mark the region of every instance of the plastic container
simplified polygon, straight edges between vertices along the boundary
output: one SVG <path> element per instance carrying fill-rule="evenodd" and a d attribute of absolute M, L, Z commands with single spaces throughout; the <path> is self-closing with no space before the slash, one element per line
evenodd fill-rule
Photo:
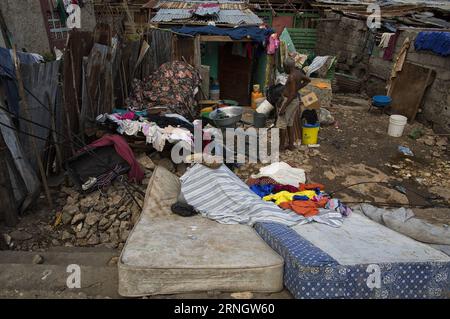
<path fill-rule="evenodd" d="M 253 124 L 255 128 L 264 128 L 266 125 L 267 116 L 265 114 L 256 112 L 253 115 Z"/>
<path fill-rule="evenodd" d="M 213 100 L 220 100 L 220 87 L 218 83 L 214 83 L 210 88 L 210 99 Z"/>
<path fill-rule="evenodd" d="M 402 135 L 407 122 L 407 117 L 400 115 L 391 115 L 390 117 L 388 131 L 388 135 L 394 137 L 401 137 Z"/>
<path fill-rule="evenodd" d="M 304 125 L 303 123 L 302 136 L 302 144 L 305 145 L 317 144 L 318 142 L 318 135 L 320 127 L 320 123 L 314 124 L 309 124 L 305 123 Z"/>
<path fill-rule="evenodd" d="M 260 86 L 256 84 L 254 85 L 253 86 L 253 91 L 251 95 L 251 105 L 252 109 L 256 109 L 257 106 L 256 101 L 258 99 L 263 97 L 262 91 L 261 93 L 260 90 Z"/>
<path fill-rule="evenodd" d="M 274 108 L 274 107 L 269 101 L 265 100 L 257 107 L 256 112 L 259 113 L 265 114 L 266 116 L 270 114 L 270 113 Z"/>
<path fill-rule="evenodd" d="M 377 95 L 372 98 L 372 102 L 373 106 L 380 108 L 382 108 L 386 107 L 390 105 L 392 101 L 391 97 L 382 95 Z"/>

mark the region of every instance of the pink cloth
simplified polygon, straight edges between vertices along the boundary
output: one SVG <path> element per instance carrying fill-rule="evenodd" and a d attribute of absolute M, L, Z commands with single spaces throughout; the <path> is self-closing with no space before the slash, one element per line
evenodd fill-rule
<path fill-rule="evenodd" d="M 131 111 L 129 111 L 123 114 L 121 114 L 117 113 L 113 114 L 117 119 L 122 120 L 133 120 L 135 116 L 135 113 Z"/>
<path fill-rule="evenodd" d="M 275 54 L 275 53 L 278 48 L 280 44 L 280 40 L 278 39 L 278 35 L 275 33 L 269 37 L 269 43 L 267 47 L 267 54 L 271 54 L 269 55 Z"/>
<path fill-rule="evenodd" d="M 139 164 L 136 159 L 133 152 L 126 141 L 122 136 L 116 135 L 110 135 L 108 134 L 90 144 L 81 150 L 83 151 L 90 148 L 104 147 L 105 146 L 114 145 L 115 150 L 130 166 L 130 170 L 128 176 L 131 181 L 141 182 L 144 177 L 144 172 Z"/>

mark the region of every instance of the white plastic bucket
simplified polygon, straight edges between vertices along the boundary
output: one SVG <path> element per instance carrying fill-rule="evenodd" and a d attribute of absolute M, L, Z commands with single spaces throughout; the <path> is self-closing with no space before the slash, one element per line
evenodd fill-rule
<path fill-rule="evenodd" d="M 210 99 L 213 100 L 219 100 L 220 98 L 220 89 L 211 89 L 210 92 Z"/>
<path fill-rule="evenodd" d="M 267 115 L 274 109 L 274 107 L 271 103 L 266 100 L 265 100 L 257 107 L 256 111 L 257 113 L 261 113 Z"/>
<path fill-rule="evenodd" d="M 400 115 L 391 115 L 390 117 L 388 131 L 388 135 L 394 137 L 401 137 L 403 133 L 405 125 L 406 125 L 407 121 L 407 117 Z"/>

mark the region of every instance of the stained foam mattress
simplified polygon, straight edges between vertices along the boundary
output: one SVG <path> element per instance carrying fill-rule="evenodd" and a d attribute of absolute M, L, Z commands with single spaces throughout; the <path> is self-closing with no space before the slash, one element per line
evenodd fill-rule
<path fill-rule="evenodd" d="M 138 296 L 208 291 L 240 291 L 273 292 L 280 291 L 283 287 L 283 259 L 265 243 L 252 227 L 241 225 L 224 225 L 200 216 L 188 217 L 181 217 L 171 213 L 170 206 L 176 201 L 180 187 L 179 178 L 162 167 L 156 167 L 148 186 L 143 211 L 139 220 L 132 231 L 124 247 L 118 264 L 119 274 L 119 293 L 123 296 L 133 297 Z"/>
<path fill-rule="evenodd" d="M 285 262 L 284 283 L 288 290 L 297 298 L 425 298 L 450 298 L 450 257 L 432 247 L 409 238 L 358 214 L 352 214 L 340 228 L 333 228 L 323 224 L 313 223 L 290 228 L 276 223 L 257 223 L 255 229 L 269 245 L 283 257 Z"/>

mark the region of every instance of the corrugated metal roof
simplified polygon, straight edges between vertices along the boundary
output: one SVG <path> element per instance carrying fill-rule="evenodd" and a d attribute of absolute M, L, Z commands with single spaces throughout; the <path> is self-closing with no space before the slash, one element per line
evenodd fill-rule
<path fill-rule="evenodd" d="M 314 0 L 318 3 L 328 4 L 359 5 L 367 5 L 373 3 L 377 3 L 381 5 L 421 5 L 430 7 L 443 8 L 449 8 L 449 1 L 443 0 Z"/>
<path fill-rule="evenodd" d="M 261 19 L 249 9 L 241 10 L 220 10 L 217 15 L 217 18 L 213 19 L 203 19 L 200 17 L 193 17 L 193 10 L 187 9 L 160 9 L 156 14 L 151 20 L 151 22 L 188 22 L 185 20 L 189 20 L 189 22 L 193 22 L 200 23 L 204 22 L 205 24 L 209 21 L 213 21 L 217 24 L 233 24 L 231 25 L 247 24 L 258 25 L 264 23 Z"/>
<path fill-rule="evenodd" d="M 188 9 L 160 9 L 156 14 L 151 20 L 151 22 L 171 22 L 177 20 L 184 20 L 192 18 L 193 14 L 193 11 Z"/>
<path fill-rule="evenodd" d="M 237 9 L 238 10 L 243 10 L 248 8 L 248 4 L 245 2 L 240 0 L 238 1 L 223 0 L 215 1 L 186 1 L 171 0 L 167 1 L 160 1 L 152 7 L 155 9 L 192 9 L 196 8 L 199 4 L 210 3 L 217 3 L 220 5 L 220 9 L 225 10 Z"/>

